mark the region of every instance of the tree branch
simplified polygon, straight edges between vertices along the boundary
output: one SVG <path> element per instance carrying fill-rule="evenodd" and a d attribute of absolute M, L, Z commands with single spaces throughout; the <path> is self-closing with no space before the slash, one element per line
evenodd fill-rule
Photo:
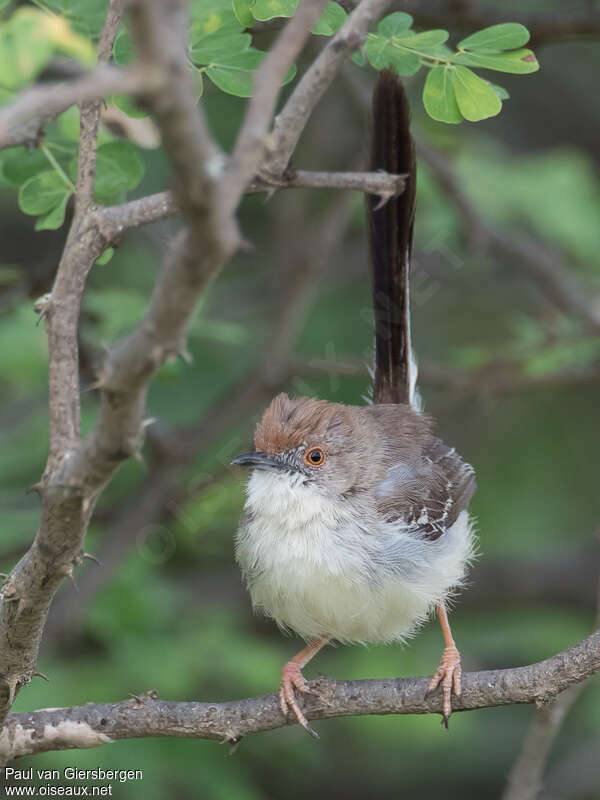
<path fill-rule="evenodd" d="M 235 742 L 249 734 L 281 727 L 291 722 L 282 716 L 277 695 L 269 695 L 225 703 L 169 702 L 157 700 L 154 692 L 139 698 L 112 704 L 104 703 L 10 715 L 0 738 L 0 753 L 6 761 L 22 755 L 53 750 L 95 746 L 119 739 L 150 737 L 172 737 L 199 738 Z M 560 692 L 580 682 L 600 669 L 600 632 L 596 632 L 576 645 L 544 661 L 527 666 L 465 674 L 461 696 L 453 700 L 453 712 L 517 704 L 547 704 Z M 309 683 L 311 694 L 302 697 L 304 711 L 309 721 L 342 716 L 441 713 L 440 692 L 425 699 L 428 677 L 370 680 L 338 681 L 322 677 Z"/>
<path fill-rule="evenodd" d="M 95 99 L 89 102 L 81 103 L 80 108 L 80 136 L 77 180 L 75 197 L 76 207 L 76 213 L 82 213 L 92 206 L 94 187 L 98 129 L 101 109 L 101 100 Z M 106 18 L 101 32 L 98 47 L 98 61 L 102 64 L 107 63 L 111 57 L 113 44 L 121 23 L 125 6 L 125 0 L 110 0 Z"/>
<path fill-rule="evenodd" d="M 9 104 L 0 110 L 0 149 L 22 145 L 31 146 L 37 145 L 43 128 L 53 119 L 76 103 L 82 104 L 118 92 L 135 94 L 141 84 L 141 75 L 131 70 L 123 70 L 114 66 L 102 65 L 86 76 L 73 81 L 42 84 L 23 91 Z"/>
<path fill-rule="evenodd" d="M 404 190 L 405 176 L 374 172 L 320 172 L 301 170 L 286 170 L 281 177 L 271 176 L 261 176 L 252 180 L 247 189 L 247 193 L 269 192 L 281 188 L 326 188 L 342 190 L 355 190 L 379 196 L 384 199 L 400 194 Z M 110 242 L 120 237 L 126 230 L 142 226 L 178 214 L 179 210 L 172 192 L 165 191 L 118 205 L 99 209 L 97 214 L 98 224 L 106 242 Z"/>

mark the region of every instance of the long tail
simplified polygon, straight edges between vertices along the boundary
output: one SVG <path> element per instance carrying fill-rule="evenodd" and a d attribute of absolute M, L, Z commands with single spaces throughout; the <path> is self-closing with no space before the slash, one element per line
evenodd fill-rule
<path fill-rule="evenodd" d="M 409 281 L 415 209 L 416 163 L 413 141 L 410 134 L 410 120 L 409 105 L 401 80 L 391 72 L 385 70 L 380 76 L 373 96 L 373 133 L 371 169 L 407 175 L 406 188 L 400 196 L 391 199 L 378 209 L 379 199 L 370 195 L 367 201 L 368 222 L 370 233 L 370 254 L 373 279 L 373 294 L 375 325 L 375 361 L 373 403 L 409 403 L 418 409 L 419 403 L 416 391 L 417 371 L 411 348 L 409 294 Z"/>

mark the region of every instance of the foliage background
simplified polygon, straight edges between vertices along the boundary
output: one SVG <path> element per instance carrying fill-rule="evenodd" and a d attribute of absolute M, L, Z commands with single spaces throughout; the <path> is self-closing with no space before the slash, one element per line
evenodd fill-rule
<path fill-rule="evenodd" d="M 82 589 L 66 584 L 55 604 L 39 666 L 51 683 L 35 682 L 20 693 L 14 710 L 114 700 L 156 688 L 164 699 L 226 700 L 275 690 L 282 665 L 300 643 L 284 638 L 270 622 L 254 618 L 233 559 L 233 536 L 243 501 L 243 477 L 225 465 L 248 446 L 261 405 L 249 405 L 219 439 L 197 447 L 192 463 L 175 469 L 170 498 L 137 529 L 128 527 L 128 514 L 151 496 L 153 476 L 168 454 L 163 448 L 182 427 L 208 420 L 260 361 L 277 311 L 288 295 L 290 281 L 326 212 L 341 195 L 313 190 L 292 190 L 246 198 L 240 222 L 253 250 L 236 255 L 200 308 L 190 341 L 193 364 L 180 361 L 165 368 L 150 391 L 149 408 L 157 420 L 145 449 L 147 468 L 127 463 L 104 495 L 87 546 L 104 560 L 102 568 L 86 562 L 76 578 Z M 439 420 L 439 432 L 476 467 L 479 486 L 472 508 L 478 519 L 481 555 L 469 588 L 457 602 L 452 624 L 467 669 L 503 667 L 539 660 L 578 641 L 593 627 L 598 556 L 598 382 L 518 391 L 488 389 L 479 372 L 478 391 L 465 393 L 424 385 L 425 408 Z M 45 754 L 30 761 L 37 768 L 66 766 L 144 769 L 145 781 L 116 786 L 112 796 L 126 798 L 268 798 L 396 796 L 498 797 L 534 710 L 514 707 L 454 715 L 448 735 L 433 717 L 359 718 L 317 723 L 322 739 L 317 744 L 295 726 L 247 739 L 230 758 L 226 746 L 204 741 L 132 740 L 94 750 Z M 499 117 L 476 125 L 445 126 L 426 118 L 419 96 L 424 75 L 410 81 L 416 137 L 443 149 L 480 211 L 511 235 L 523 230 L 545 241 L 595 293 L 599 290 L 600 185 L 598 181 L 600 101 L 595 90 L 596 44 L 570 41 L 538 50 L 542 71 L 526 78 L 501 76 L 512 97 Z M 414 339 L 419 357 L 459 370 L 510 356 L 522 360 L 528 374 L 546 374 L 565 367 L 597 364 L 599 343 L 582 333 L 579 323 L 556 312 L 519 266 L 475 246 L 461 232 L 456 211 L 439 189 L 434 176 L 424 165 L 419 174 Z M 38 502 L 25 488 L 38 480 L 47 454 L 46 339 L 33 314 L 31 301 L 49 289 L 67 228 L 33 233 L 34 220 L 18 211 L 15 188 L 3 177 L 0 188 L 0 392 L 1 570 L 8 571 L 29 543 L 37 525 Z M 368 362 L 371 347 L 370 300 L 362 198 L 356 196 L 350 221 L 319 275 L 290 362 L 296 364 L 286 389 L 359 404 L 369 384 L 367 373 L 340 375 L 334 364 Z M 89 387 L 101 342 L 123 335 L 140 316 L 177 220 L 129 234 L 110 262 L 92 271 L 82 324 L 82 377 Z M 600 686 L 596 679 L 581 696 L 558 739 L 546 783 L 547 797 L 600 798 Z M 297 167 L 343 171 L 365 160 L 366 121 L 349 84 L 339 79 L 315 114 L 293 161 Z M 432 673 L 442 649 L 441 633 L 432 623 L 408 647 L 328 648 L 305 672 L 348 678 Z M 220 93 L 207 82 L 204 100 L 212 129 L 224 147 L 230 147 L 245 101 Z M 169 168 L 161 150 L 138 150 L 147 174 L 130 198 L 168 187 Z M 84 393 L 84 418 L 89 429 L 97 408 L 93 390 Z M 335 368 L 322 373 L 304 367 L 313 359 L 327 359 Z M 104 582 L 93 597 L 84 587 L 101 573 Z"/>

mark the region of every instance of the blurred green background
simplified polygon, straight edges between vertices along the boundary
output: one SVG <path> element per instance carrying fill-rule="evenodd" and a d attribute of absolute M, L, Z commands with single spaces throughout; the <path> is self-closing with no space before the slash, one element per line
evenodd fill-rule
<path fill-rule="evenodd" d="M 14 711 L 116 700 L 155 688 L 163 699 L 220 701 L 275 691 L 282 665 L 301 645 L 254 615 L 233 558 L 233 538 L 243 501 L 243 475 L 228 466 L 230 458 L 248 448 L 254 423 L 273 393 L 281 389 L 357 404 L 368 391 L 372 332 L 363 199 L 309 189 L 246 197 L 239 217 L 252 248 L 235 256 L 205 297 L 192 326 L 189 347 L 194 363 L 179 361 L 163 369 L 149 393 L 149 415 L 156 417 L 145 448 L 146 467 L 126 463 L 104 494 L 86 545 L 103 564 L 85 563 L 55 599 L 39 664 L 51 682 L 36 681 L 19 694 Z M 424 365 L 425 408 L 439 420 L 439 433 L 476 467 L 479 488 L 471 508 L 477 518 L 481 554 L 469 587 L 457 601 L 451 619 L 466 669 L 502 668 L 542 659 L 582 639 L 594 627 L 598 557 L 599 343 L 578 320 L 559 311 L 518 262 L 472 241 L 432 170 L 424 163 L 419 174 L 413 319 L 415 348 Z M 183 740 L 123 741 L 94 750 L 51 753 L 19 761 L 20 766 L 143 769 L 144 781 L 113 786 L 114 798 L 264 798 L 461 797 L 498 798 L 535 711 L 530 707 L 509 707 L 454 715 L 447 733 L 436 716 L 341 719 L 315 723 L 322 740 L 315 743 L 296 726 L 250 737 L 229 758 L 226 744 Z M 523 234 L 544 242 L 600 307 L 600 226 L 598 54 L 596 44 L 578 41 L 540 47 L 541 72 L 526 78 L 501 76 L 512 96 L 499 117 L 477 125 L 445 126 L 426 118 L 419 97 L 423 75 L 410 83 L 416 138 L 441 152 L 482 215 L 510 237 Z M 0 196 L 0 392 L 0 475 L 2 515 L 0 570 L 8 572 L 30 542 L 38 524 L 38 499 L 24 490 L 39 479 L 47 452 L 47 373 L 44 328 L 37 325 L 31 301 L 49 289 L 67 230 L 33 233 L 33 219 L 18 212 L 15 189 L 3 180 Z M 124 335 L 140 317 L 158 273 L 167 240 L 181 223 L 175 219 L 127 235 L 110 263 L 92 271 L 81 324 L 82 384 L 90 387 L 103 345 Z M 369 127 L 352 78 L 340 78 L 317 109 L 293 161 L 298 168 L 348 170 L 364 163 Z M 553 749 L 544 797 L 600 798 L 600 685 L 596 679 L 581 694 Z M 328 647 L 305 672 L 348 678 L 432 674 L 442 653 L 442 633 L 432 622 L 407 647 Z M 206 86 L 205 104 L 212 129 L 225 148 L 231 146 L 245 103 Z M 169 168 L 162 150 L 145 150 L 146 176 L 135 197 L 169 187 Z M 93 390 L 81 394 L 86 431 L 95 420 L 97 400 Z"/>

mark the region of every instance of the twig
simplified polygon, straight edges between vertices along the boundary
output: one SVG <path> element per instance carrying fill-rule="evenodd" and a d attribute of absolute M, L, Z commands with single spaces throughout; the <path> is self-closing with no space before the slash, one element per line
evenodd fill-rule
<path fill-rule="evenodd" d="M 94 746 L 119 739 L 159 736 L 213 739 L 224 741 L 236 741 L 249 734 L 281 727 L 292 722 L 283 718 L 276 694 L 224 703 L 167 702 L 148 697 L 111 704 L 106 703 L 10 715 L 0 739 L 0 752 L 7 761 L 21 755 L 52 750 Z M 580 682 L 600 669 L 600 632 L 596 632 L 575 646 L 541 662 L 521 667 L 464 674 L 461 696 L 452 701 L 454 712 L 516 704 L 547 703 L 560 692 Z M 322 678 L 309 682 L 310 694 L 304 696 L 304 711 L 309 721 L 342 716 L 441 713 L 441 699 L 439 693 L 424 699 L 429 679 L 421 677 L 372 680 L 338 681 Z"/>
<path fill-rule="evenodd" d="M 76 103 L 86 103 L 116 92 L 135 93 L 141 85 L 141 76 L 134 71 L 121 69 L 112 65 L 102 65 L 88 75 L 69 82 L 49 83 L 30 88 L 20 94 L 9 104 L 0 110 L 0 149 L 22 145 L 31 146 L 37 145 L 43 128 L 53 119 Z"/>
<path fill-rule="evenodd" d="M 397 176 L 386 173 L 356 172 L 331 173 L 300 170 L 287 170 L 281 177 L 273 176 L 263 176 L 253 179 L 247 189 L 247 193 L 271 192 L 275 189 L 304 188 L 327 188 L 343 190 L 357 190 L 387 198 L 403 192 L 405 181 L 404 176 Z M 173 194 L 167 191 L 154 194 L 118 205 L 98 209 L 96 218 L 98 226 L 107 244 L 113 241 L 129 229 L 139 227 L 177 214 L 179 210 Z"/>
<path fill-rule="evenodd" d="M 94 188 L 98 128 L 100 118 L 101 102 L 98 98 L 90 102 L 80 103 L 80 134 L 78 168 L 76 191 L 76 213 L 81 213 L 85 211 L 92 205 Z M 98 62 L 105 63 L 111 58 L 113 44 L 121 23 L 125 6 L 125 0 L 110 0 L 106 18 L 101 33 L 98 46 Z"/>

